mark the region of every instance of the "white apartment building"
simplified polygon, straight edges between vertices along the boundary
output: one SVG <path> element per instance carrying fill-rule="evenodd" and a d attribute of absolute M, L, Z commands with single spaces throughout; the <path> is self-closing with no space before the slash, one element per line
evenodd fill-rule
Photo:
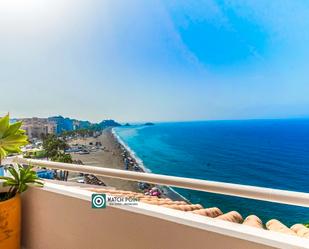
<path fill-rule="evenodd" d="M 57 129 L 57 125 L 55 122 L 51 121 L 50 121 L 46 118 L 42 118 L 32 117 L 34 118 L 29 118 L 21 119 L 19 120 L 23 122 L 22 129 L 24 129 L 29 137 L 29 139 L 37 138 L 41 138 L 45 135 L 50 134 L 55 134 Z"/>

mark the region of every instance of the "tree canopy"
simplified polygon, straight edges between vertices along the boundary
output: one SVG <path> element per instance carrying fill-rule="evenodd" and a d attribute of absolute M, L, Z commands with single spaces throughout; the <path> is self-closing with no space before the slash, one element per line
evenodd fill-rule
<path fill-rule="evenodd" d="M 69 147 L 65 140 L 58 138 L 56 135 L 52 134 L 48 134 L 43 140 L 43 147 L 46 152 L 46 156 L 52 160 L 53 161 L 63 162 L 67 163 L 71 163 L 72 161 L 71 155 L 70 154 L 66 154 L 65 151 Z"/>

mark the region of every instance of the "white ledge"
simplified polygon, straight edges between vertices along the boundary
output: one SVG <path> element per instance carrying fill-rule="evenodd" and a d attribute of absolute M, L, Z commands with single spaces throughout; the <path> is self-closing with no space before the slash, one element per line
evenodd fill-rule
<path fill-rule="evenodd" d="M 138 205 L 109 206 L 109 208 L 116 208 L 140 214 L 154 217 L 166 220 L 183 225 L 192 227 L 232 237 L 238 238 L 244 240 L 277 248 L 309 248 L 309 240 L 304 238 L 256 228 L 248 226 L 202 216 L 195 214 L 144 203 L 139 202 Z M 89 208 L 91 208 L 91 198 L 92 192 L 87 190 L 77 188 L 77 187 L 66 186 L 49 182 L 45 182 L 43 190 L 67 196 L 84 200 L 89 202 Z"/>

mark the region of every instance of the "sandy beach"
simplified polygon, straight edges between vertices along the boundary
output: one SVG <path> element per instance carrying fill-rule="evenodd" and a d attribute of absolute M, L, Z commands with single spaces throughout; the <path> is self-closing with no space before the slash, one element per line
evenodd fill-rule
<path fill-rule="evenodd" d="M 71 153 L 73 160 L 81 160 L 84 165 L 89 165 L 93 166 L 102 167 L 125 170 L 133 170 L 136 172 L 144 172 L 144 169 L 139 165 L 128 151 L 119 143 L 117 139 L 113 134 L 111 129 L 105 129 L 99 137 L 95 138 L 93 137 L 82 139 L 75 139 L 68 143 L 72 145 L 76 144 L 88 146 L 91 142 L 94 146 L 97 142 L 102 144 L 101 149 L 93 151 L 88 154 Z M 110 187 L 113 187 L 120 190 L 127 190 L 136 192 L 140 192 L 144 193 L 144 191 L 140 189 L 137 182 L 125 180 L 97 176 L 99 180 L 103 181 L 103 183 Z M 173 200 L 183 201 L 190 202 L 176 192 L 165 186 L 155 186 L 160 188 L 160 193 L 161 197 L 167 197 Z M 70 173 L 70 177 L 73 178 L 79 175 L 75 173 Z M 127 161 L 127 166 L 124 161 L 125 157 Z"/>
<path fill-rule="evenodd" d="M 71 153 L 73 160 L 80 160 L 84 163 L 82 164 L 100 167 L 104 167 L 118 169 L 126 169 L 123 161 L 122 152 L 121 148 L 118 142 L 112 134 L 111 129 L 106 129 L 108 130 L 103 131 L 102 135 L 96 138 L 76 139 L 71 141 L 70 144 L 74 144 L 89 145 L 89 143 L 94 143 L 99 142 L 102 144 L 102 148 L 105 147 L 104 150 L 100 150 L 86 154 L 81 155 L 76 153 Z M 118 189 L 134 191 L 138 192 L 140 191 L 137 185 L 137 182 L 130 181 L 97 176 L 99 179 L 103 181 L 106 185 L 114 187 Z"/>

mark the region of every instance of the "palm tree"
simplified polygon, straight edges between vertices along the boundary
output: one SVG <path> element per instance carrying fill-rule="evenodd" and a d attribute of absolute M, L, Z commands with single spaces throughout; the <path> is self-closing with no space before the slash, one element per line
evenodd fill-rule
<path fill-rule="evenodd" d="M 17 122 L 13 124 L 10 124 L 9 121 L 10 121 L 9 114 L 8 114 L 2 118 L 0 118 L 0 164 L 1 166 L 1 161 L 10 153 L 19 153 L 21 152 L 20 147 L 25 145 L 28 144 L 28 138 L 25 134 L 24 130 L 20 129 L 22 122 Z"/>

